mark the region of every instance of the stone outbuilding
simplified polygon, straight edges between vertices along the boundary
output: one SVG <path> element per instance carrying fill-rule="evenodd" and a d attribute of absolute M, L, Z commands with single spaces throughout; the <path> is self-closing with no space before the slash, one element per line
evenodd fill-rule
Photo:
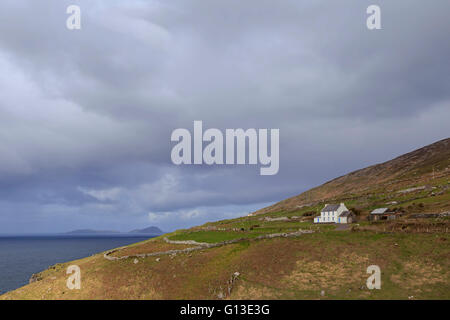
<path fill-rule="evenodd" d="M 386 220 L 392 220 L 396 219 L 397 216 L 395 212 L 391 211 L 390 212 L 388 208 L 377 208 L 372 211 L 371 210 L 369 217 L 367 218 L 371 221 Z"/>

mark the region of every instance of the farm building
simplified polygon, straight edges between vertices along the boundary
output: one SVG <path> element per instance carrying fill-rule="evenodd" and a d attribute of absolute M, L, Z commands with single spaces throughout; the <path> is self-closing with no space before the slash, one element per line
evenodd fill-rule
<path fill-rule="evenodd" d="M 344 203 L 338 204 L 326 204 L 324 208 L 321 211 L 321 215 L 314 218 L 314 223 L 343 223 L 341 224 L 352 223 L 355 219 L 354 214 L 348 210 Z"/>
<path fill-rule="evenodd" d="M 397 215 L 395 214 L 396 213 L 388 210 L 390 209 L 386 208 L 377 208 L 372 211 L 368 217 L 370 221 L 385 220 L 391 220 L 396 219 Z"/>

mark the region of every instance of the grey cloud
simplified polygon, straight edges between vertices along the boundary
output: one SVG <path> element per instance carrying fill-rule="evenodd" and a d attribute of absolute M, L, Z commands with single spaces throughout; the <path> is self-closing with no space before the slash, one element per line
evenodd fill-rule
<path fill-rule="evenodd" d="M 0 7 L 0 148 L 0 232 L 22 221 L 43 221 L 28 225 L 24 230 L 48 230 L 90 223 L 107 227 L 160 221 L 168 229 L 238 214 L 295 194 L 341 174 L 385 160 L 448 136 L 447 124 L 450 110 L 450 44 L 448 38 L 450 4 L 445 0 L 426 4 L 422 1 L 381 1 L 383 31 L 368 31 L 365 25 L 367 1 L 202 1 L 77 1 L 82 9 L 82 30 L 73 32 L 65 28 L 65 9 L 72 1 L 3 0 Z M 280 173 L 272 177 L 260 177 L 258 167 L 173 166 L 170 161 L 170 133 L 180 126 L 192 130 L 193 120 L 203 120 L 204 127 L 229 128 L 280 128 Z"/>

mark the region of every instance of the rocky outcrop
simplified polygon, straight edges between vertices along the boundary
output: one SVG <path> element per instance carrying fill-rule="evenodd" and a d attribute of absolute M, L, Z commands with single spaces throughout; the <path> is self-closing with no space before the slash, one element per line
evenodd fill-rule
<path fill-rule="evenodd" d="M 32 274 L 32 275 L 29 280 L 29 284 L 39 281 L 41 281 L 43 279 L 40 273 L 35 273 L 37 274 Z"/>
<path fill-rule="evenodd" d="M 398 191 L 396 192 L 399 193 L 407 193 L 421 190 L 425 190 L 426 188 L 426 186 L 419 186 L 421 187 L 416 187 L 405 189 Z"/>
<path fill-rule="evenodd" d="M 203 243 L 197 242 L 193 240 L 183 240 L 181 241 L 171 240 L 166 237 L 164 237 L 164 241 L 167 243 L 172 244 L 191 245 L 202 246 L 206 246 L 209 244 L 207 243 Z"/>
<path fill-rule="evenodd" d="M 228 297 L 230 296 L 233 289 L 234 285 L 236 281 L 240 275 L 240 273 L 239 272 L 235 272 L 231 277 L 229 281 L 228 282 L 228 286 L 227 291 Z"/>

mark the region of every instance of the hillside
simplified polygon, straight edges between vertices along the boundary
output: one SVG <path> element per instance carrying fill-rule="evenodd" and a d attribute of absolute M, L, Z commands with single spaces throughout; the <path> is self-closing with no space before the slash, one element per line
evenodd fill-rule
<path fill-rule="evenodd" d="M 450 299 L 450 216 L 450 139 L 446 139 L 386 162 L 366 168 L 335 179 L 300 195 L 260 210 L 249 216 L 207 223 L 201 226 L 180 230 L 128 246 L 75 261 L 53 266 L 35 276 L 38 281 L 3 295 L 0 299 Z M 326 203 L 343 202 L 357 214 L 357 223 L 351 225 L 313 224 L 312 219 Z M 398 220 L 369 222 L 365 217 L 372 208 L 387 206 L 403 215 Z M 370 290 L 366 287 L 367 269 L 371 265 L 378 265 L 382 273 L 382 290 Z M 78 264 L 82 273 L 81 290 L 69 290 L 66 286 L 68 265 Z"/>
<path fill-rule="evenodd" d="M 259 214 L 280 211 L 296 210 L 300 207 L 313 205 L 321 203 L 349 201 L 361 209 L 370 209 L 375 205 L 383 205 L 396 200 L 405 201 L 409 197 L 401 197 L 407 194 L 406 189 L 416 187 L 425 187 L 429 195 L 443 192 L 449 188 L 448 182 L 450 175 L 450 137 L 401 156 L 389 161 L 358 170 L 332 180 L 318 187 L 309 190 L 299 195 L 279 202 L 269 207 L 259 210 L 253 214 Z M 450 201 L 446 199 L 437 206 L 430 206 L 429 210 L 444 210 L 450 208 Z M 375 201 L 375 197 L 379 198 Z"/>

